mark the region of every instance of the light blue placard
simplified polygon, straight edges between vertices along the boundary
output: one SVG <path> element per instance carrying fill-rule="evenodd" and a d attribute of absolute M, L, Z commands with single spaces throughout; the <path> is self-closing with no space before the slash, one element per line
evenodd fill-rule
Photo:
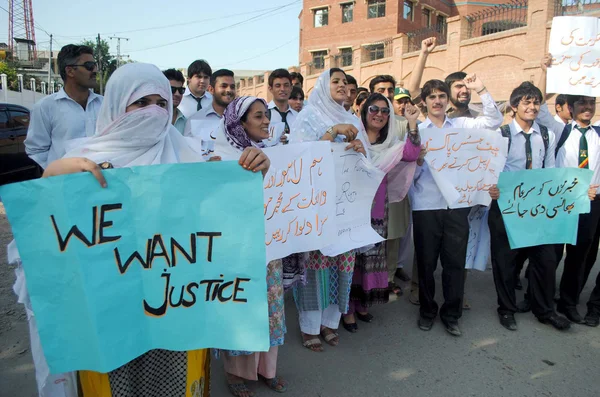
<path fill-rule="evenodd" d="M 539 169 L 514 172 L 501 172 L 497 186 L 500 191 L 498 204 L 501 211 L 510 244 L 512 249 L 534 246 L 545 244 L 576 243 L 579 214 L 590 212 L 590 201 L 587 194 L 593 174 L 592 170 L 572 168 L 553 168 L 551 169 Z"/>
<path fill-rule="evenodd" d="M 80 370 L 111 371 L 152 349 L 158 348 L 181 351 L 210 347 L 235 350 L 264 351 L 269 350 L 269 328 L 267 298 L 262 179 L 260 175 L 245 170 L 235 162 L 204 163 L 150 166 L 103 171 L 109 185 L 104 190 L 89 173 L 56 177 L 3 186 L 0 190 L 23 263 L 29 293 L 39 329 L 43 350 L 52 373 Z M 75 224 L 83 237 L 72 236 L 62 253 L 52 219 L 63 239 Z M 167 280 L 173 291 L 169 306 L 161 308 L 165 298 Z M 148 268 L 135 259 L 124 269 L 127 260 L 136 250 Z M 183 302 L 179 305 L 183 285 Z"/>

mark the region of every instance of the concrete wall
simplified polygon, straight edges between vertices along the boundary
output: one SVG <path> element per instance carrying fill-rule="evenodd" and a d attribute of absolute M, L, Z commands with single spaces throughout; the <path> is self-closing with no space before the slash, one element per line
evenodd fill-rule
<path fill-rule="evenodd" d="M 0 88 L 0 102 L 20 105 L 25 107 L 31 110 L 36 102 L 45 97 L 46 95 L 28 90 L 24 90 L 23 92 L 12 91 L 10 90 L 6 91 Z"/>

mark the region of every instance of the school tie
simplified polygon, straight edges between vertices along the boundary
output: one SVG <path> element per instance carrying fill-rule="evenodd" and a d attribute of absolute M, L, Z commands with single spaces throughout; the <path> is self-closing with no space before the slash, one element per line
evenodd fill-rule
<path fill-rule="evenodd" d="M 202 98 L 198 98 L 194 96 L 193 98 L 197 101 L 197 111 L 201 110 L 202 108 Z"/>
<path fill-rule="evenodd" d="M 276 111 L 280 114 L 282 122 L 284 122 L 284 133 L 287 134 L 288 134 L 290 130 L 289 127 L 287 120 L 287 116 L 288 112 L 282 112 L 276 107 L 275 106 Z"/>
<path fill-rule="evenodd" d="M 585 133 L 587 130 L 587 128 L 575 127 L 581 132 L 581 136 L 579 144 L 579 168 L 583 168 L 588 169 L 589 167 L 588 149 L 588 145 Z"/>
<path fill-rule="evenodd" d="M 532 155 L 531 138 L 532 133 L 528 134 L 527 134 L 523 132 L 524 135 L 526 140 L 525 146 L 526 160 L 526 169 L 532 169 Z"/>

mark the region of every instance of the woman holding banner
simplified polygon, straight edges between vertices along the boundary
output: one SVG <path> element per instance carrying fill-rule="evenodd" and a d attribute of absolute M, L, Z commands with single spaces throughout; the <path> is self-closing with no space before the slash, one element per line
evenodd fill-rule
<path fill-rule="evenodd" d="M 360 116 L 369 138 L 369 151 L 373 164 L 387 173 L 382 182 L 375 196 L 371 213 L 372 227 L 386 240 L 388 236 L 388 223 L 393 220 L 389 219 L 388 206 L 390 202 L 399 202 L 405 197 L 411 184 L 421 149 L 417 123 L 419 109 L 407 103 L 406 116 L 409 124 L 408 141 L 401 142 L 396 131 L 398 123 L 390 122 L 390 115 L 394 115 L 391 102 L 381 94 L 375 93 L 366 99 L 361 111 Z M 356 317 L 363 322 L 371 322 L 374 318 L 367 310 L 373 303 L 387 303 L 389 298 L 387 257 L 386 250 L 387 241 L 383 241 L 357 254 L 351 288 L 349 309 L 343 320 L 344 328 L 352 333 L 357 332 Z M 397 244 L 397 240 L 392 240 Z"/>
<path fill-rule="evenodd" d="M 349 294 L 355 260 L 355 252 L 354 250 L 334 257 L 328 257 L 317 251 L 309 252 L 305 265 L 305 284 L 294 286 L 294 295 L 299 314 L 299 319 L 303 340 L 303 346 L 315 352 L 324 351 L 319 335 L 331 346 L 336 346 L 339 342 L 337 331 L 342 313 L 347 312 L 349 304 Z M 368 141 L 360 119 L 345 111 L 343 104 L 347 95 L 346 86 L 347 82 L 346 75 L 341 69 L 333 68 L 321 74 L 308 100 L 308 104 L 298 116 L 292 128 L 293 134 L 290 138 L 290 143 L 322 140 L 336 142 L 349 142 L 347 150 L 352 149 L 367 156 Z"/>
<path fill-rule="evenodd" d="M 235 396 L 248 397 L 253 395 L 244 382 L 246 380 L 255 380 L 262 379 L 269 388 L 277 392 L 285 392 L 287 384 L 284 380 L 276 376 L 278 352 L 278 347 L 284 344 L 285 327 L 283 275 L 282 260 L 270 261 L 267 266 L 267 279 L 269 316 L 270 348 L 268 352 L 257 353 L 241 351 L 224 351 L 223 358 L 229 391 Z M 223 160 L 238 160 L 250 148 L 263 148 L 263 141 L 269 138 L 269 127 L 268 108 L 265 101 L 255 97 L 244 96 L 236 98 L 225 110 L 224 116 L 217 134 L 215 145 L 215 156 Z"/>
<path fill-rule="evenodd" d="M 200 152 L 194 149 L 199 144 L 192 138 L 184 138 L 171 124 L 173 107 L 169 82 L 155 65 L 135 63 L 120 67 L 112 76 L 106 87 L 106 95 L 100 111 L 95 134 L 78 142 L 79 146 L 66 154 L 64 158 L 51 163 L 44 173 L 44 177 L 83 172 L 91 172 L 105 188 L 106 182 L 100 169 L 105 168 L 203 161 Z M 46 361 L 40 345 L 34 314 L 31 310 L 23 270 L 18 268 L 15 291 L 28 310 L 33 354 L 40 395 L 55 397 L 132 397 L 136 396 L 159 397 L 167 396 L 184 397 L 189 395 L 206 397 L 210 395 L 210 357 L 207 349 L 179 352 L 155 349 L 148 352 L 122 366 L 107 373 L 87 371 L 55 375 L 50 375 Z M 255 172 L 268 170 L 269 161 L 259 148 L 247 148 L 241 157 L 240 165 Z M 9 260 L 19 263 L 20 258 L 12 242 L 9 248 Z M 97 164 L 102 162 L 102 168 Z"/>

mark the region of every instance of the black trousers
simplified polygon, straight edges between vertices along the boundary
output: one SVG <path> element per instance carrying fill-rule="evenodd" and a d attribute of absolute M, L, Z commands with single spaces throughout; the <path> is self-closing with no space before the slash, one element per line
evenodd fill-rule
<path fill-rule="evenodd" d="M 600 201 L 592 201 L 590 213 L 579 215 L 579 221 L 576 245 L 566 244 L 566 250 L 567 254 L 565 260 L 563 273 L 560 285 L 560 296 L 559 305 L 566 308 L 576 307 L 579 302 L 580 295 L 586 283 L 592 268 L 596 260 L 598 249 L 598 233 L 600 229 Z"/>
<path fill-rule="evenodd" d="M 543 245 L 511 250 L 501 212 L 495 199 L 490 207 L 488 222 L 491 239 L 491 250 L 494 281 L 498 298 L 498 313 L 503 314 L 516 313 L 515 272 L 516 260 L 520 252 L 525 252 L 529 261 L 528 273 L 529 285 L 528 289 L 533 313 L 539 318 L 549 317 L 554 311 L 554 301 L 556 266 L 556 245 Z"/>
<path fill-rule="evenodd" d="M 438 259 L 441 259 L 442 269 L 442 283 L 444 302 L 440 310 L 440 316 L 443 320 L 452 321 L 458 320 L 462 314 L 462 302 L 464 290 L 464 274 L 469 233 L 468 216 L 471 208 L 434 210 L 424 211 L 413 211 L 413 228 L 416 258 L 419 276 L 419 289 L 420 311 L 421 316 L 427 318 L 435 318 L 438 312 L 438 305 L 435 299 L 435 284 L 434 273 L 437 267 Z"/>

